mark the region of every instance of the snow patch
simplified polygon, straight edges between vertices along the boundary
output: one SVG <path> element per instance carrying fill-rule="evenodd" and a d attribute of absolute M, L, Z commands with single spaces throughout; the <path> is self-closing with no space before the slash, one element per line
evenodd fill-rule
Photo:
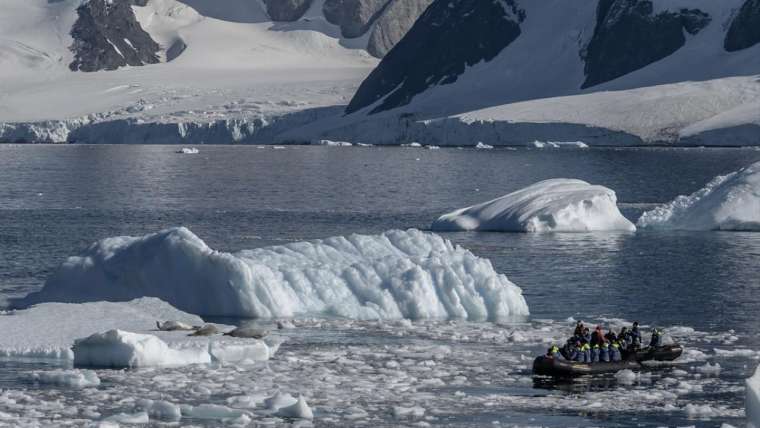
<path fill-rule="evenodd" d="M 636 231 L 635 226 L 622 215 L 616 205 L 617 198 L 614 191 L 602 186 L 595 186 L 583 181 L 567 179 L 553 179 L 540 182 L 497 199 L 449 213 L 442 216 L 432 224 L 431 228 L 436 231 L 463 231 L 541 232 Z"/>
<path fill-rule="evenodd" d="M 68 387 L 78 389 L 89 387 L 96 387 L 100 385 L 100 379 L 94 371 L 88 370 L 53 370 L 51 371 L 37 371 L 33 372 L 28 376 L 31 380 L 37 383 L 62 387 Z"/>

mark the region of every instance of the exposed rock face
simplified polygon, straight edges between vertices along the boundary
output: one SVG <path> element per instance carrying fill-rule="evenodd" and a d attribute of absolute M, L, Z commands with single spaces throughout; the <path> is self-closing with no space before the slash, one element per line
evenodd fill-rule
<path fill-rule="evenodd" d="M 517 6 L 515 0 L 462 0 L 455 2 L 448 0 L 436 0 L 422 15 L 407 34 L 385 57 L 378 66 L 362 84 L 347 108 L 347 112 L 351 113 L 373 104 L 379 100 L 385 98 L 371 113 L 376 113 L 408 104 L 413 97 L 433 85 L 453 84 L 466 68 L 483 60 L 489 61 L 521 35 L 520 24 L 525 15 Z"/>
<path fill-rule="evenodd" d="M 391 0 L 326 0 L 323 7 L 323 11 L 326 19 L 332 24 L 340 26 L 342 35 L 347 38 L 353 38 L 362 36 L 369 30 L 372 25 L 380 16 Z"/>
<path fill-rule="evenodd" d="M 392 0 L 385 10 L 380 18 L 376 21 L 375 26 L 370 35 L 367 49 L 371 55 L 380 58 L 384 57 L 404 36 L 414 24 L 418 17 L 432 4 L 433 0 Z"/>
<path fill-rule="evenodd" d="M 748 48 L 760 43 L 760 0 L 746 0 L 746 1 L 733 21 L 727 34 L 724 45 L 727 51 L 732 52 Z"/>
<path fill-rule="evenodd" d="M 140 25 L 137 21 L 131 5 L 145 5 L 147 0 L 122 1 L 90 0 L 77 9 L 78 17 L 71 31 L 74 42 L 70 48 L 75 57 L 69 67 L 72 71 L 82 71 L 89 72 L 103 70 L 114 70 L 125 65 L 138 66 L 159 62 L 158 52 L 160 47 Z"/>
<path fill-rule="evenodd" d="M 268 14 L 273 21 L 280 21 L 291 22 L 300 19 L 306 12 L 312 4 L 312 0 L 264 0 Z"/>
<path fill-rule="evenodd" d="M 585 65 L 586 80 L 582 87 L 586 88 L 610 81 L 660 60 L 674 53 L 686 43 L 684 30 L 694 35 L 711 22 L 711 17 L 702 11 L 682 9 L 677 12 L 664 12 L 655 15 L 652 0 L 601 0 L 597 10 L 597 24 L 594 35 L 585 52 Z"/>

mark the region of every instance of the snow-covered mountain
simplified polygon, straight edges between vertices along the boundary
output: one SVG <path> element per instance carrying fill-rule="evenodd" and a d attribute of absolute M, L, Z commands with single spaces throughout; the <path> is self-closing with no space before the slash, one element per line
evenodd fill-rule
<path fill-rule="evenodd" d="M 193 135 L 196 140 L 238 141 L 249 138 L 274 121 L 292 113 L 310 110 L 289 120 L 299 123 L 325 114 L 322 108 L 345 104 L 372 67 L 398 41 L 432 0 L 5 0 L 0 3 L 0 141 L 175 142 Z"/>
<path fill-rule="evenodd" d="M 760 144 L 760 14 L 760 0 L 608 0 L 586 1 L 546 0 L 440 0 L 433 3 L 411 29 L 362 84 L 345 111 L 351 115 L 330 124 L 332 137 L 394 141 L 413 139 L 438 144 L 474 144 L 478 139 L 495 144 L 524 144 L 535 139 L 587 139 L 596 144 L 637 144 L 651 142 L 680 142 L 686 144 Z M 378 137 L 379 129 L 394 130 Z"/>

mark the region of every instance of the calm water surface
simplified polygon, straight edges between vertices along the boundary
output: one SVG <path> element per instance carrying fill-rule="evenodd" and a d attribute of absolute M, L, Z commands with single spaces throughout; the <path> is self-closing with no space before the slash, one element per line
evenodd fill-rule
<path fill-rule="evenodd" d="M 20 146 L 0 146 L 0 297 L 20 296 L 38 288 L 61 261 L 97 239 L 119 235 L 141 235 L 172 226 L 185 225 L 217 250 L 236 250 L 351 233 L 376 233 L 395 228 L 426 228 L 435 217 L 450 210 L 497 197 L 540 180 L 560 177 L 581 179 L 615 189 L 624 214 L 634 223 L 643 210 L 697 190 L 713 178 L 760 160 L 760 151 L 745 149 L 674 149 L 508 150 L 292 147 L 283 149 L 225 146 L 201 147 L 199 155 L 178 155 L 173 146 Z M 616 317 L 662 325 L 683 325 L 707 332 L 737 331 L 743 346 L 760 347 L 760 234 L 704 232 L 640 232 L 636 234 L 527 234 L 453 233 L 445 236 L 490 260 L 524 290 L 533 318 L 563 320 L 569 317 Z M 737 383 L 753 369 L 744 360 L 729 373 Z M 558 426 L 568 423 L 562 414 L 544 415 L 543 423 Z M 626 426 L 625 418 L 595 423 Z M 726 401 L 738 403 L 743 398 L 734 394 Z M 530 416 L 515 414 L 516 420 L 530 421 Z"/>

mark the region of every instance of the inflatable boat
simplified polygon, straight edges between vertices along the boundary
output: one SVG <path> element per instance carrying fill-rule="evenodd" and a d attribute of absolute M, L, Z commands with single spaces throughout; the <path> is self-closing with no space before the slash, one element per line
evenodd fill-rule
<path fill-rule="evenodd" d="M 642 367 L 641 362 L 648 361 L 673 361 L 681 355 L 684 349 L 679 345 L 675 344 L 654 348 L 647 348 L 641 349 L 635 352 L 626 353 L 624 360 L 615 362 L 598 362 L 590 364 L 542 356 L 538 357 L 534 360 L 533 369 L 534 374 L 562 377 L 569 377 L 598 374 L 607 373 L 613 373 L 625 369 L 634 370 L 640 370 Z"/>

